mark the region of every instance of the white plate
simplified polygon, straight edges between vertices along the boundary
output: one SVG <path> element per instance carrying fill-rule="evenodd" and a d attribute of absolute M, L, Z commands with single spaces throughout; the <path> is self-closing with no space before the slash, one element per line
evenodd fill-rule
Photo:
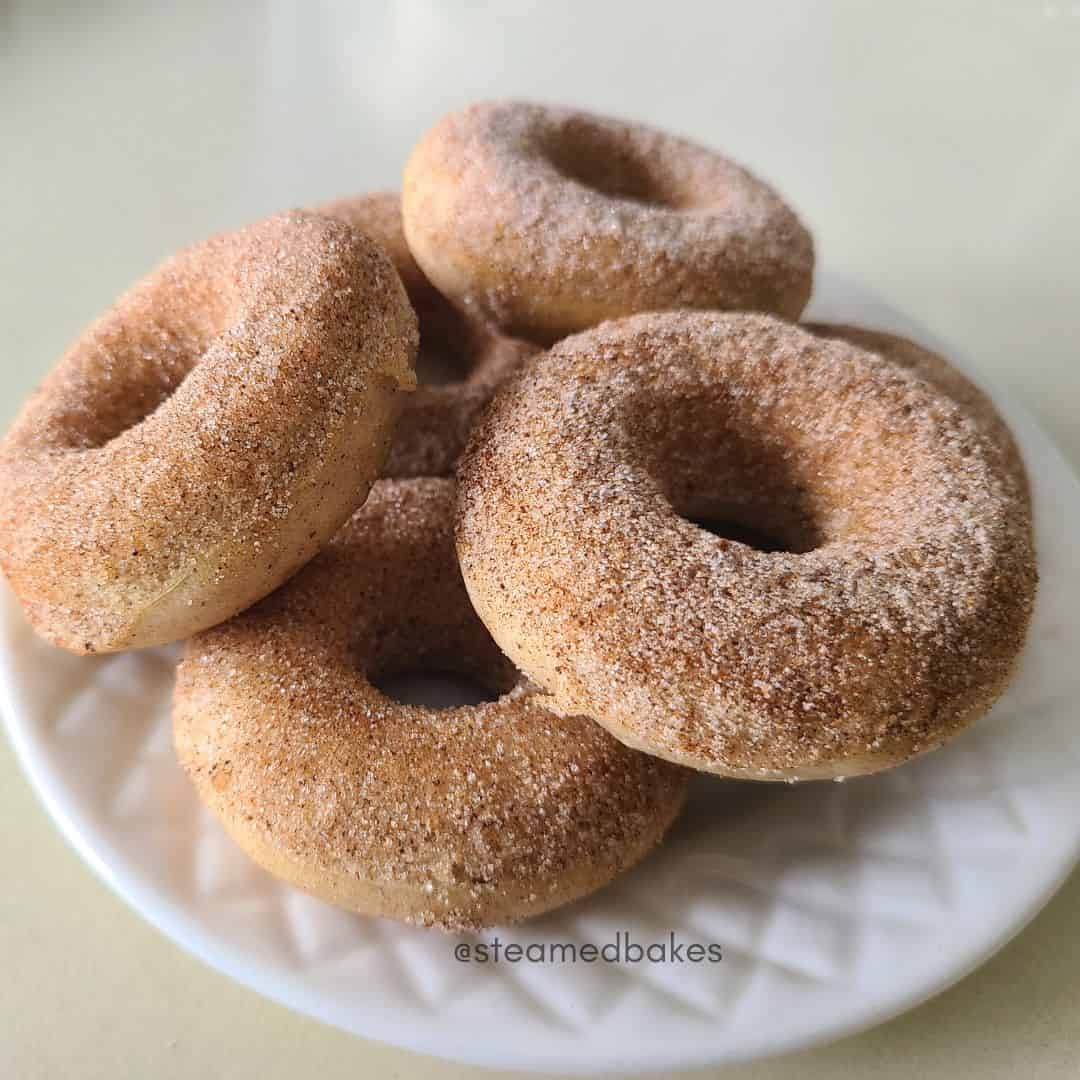
<path fill-rule="evenodd" d="M 597 896 L 525 927 L 497 932 L 502 942 L 608 942 L 625 930 L 640 944 L 678 939 L 719 943 L 722 963 L 487 964 L 455 961 L 455 937 L 342 913 L 270 879 L 246 860 L 199 804 L 172 756 L 168 717 L 174 649 L 89 659 L 55 651 L 34 639 L 5 590 L 0 620 L 0 667 L 9 731 L 24 768 L 65 835 L 97 872 L 146 919 L 211 965 L 286 1005 L 356 1033 L 446 1057 L 495 1066 L 617 1072 L 721 1063 L 808 1046 L 879 1022 L 944 988 L 984 960 L 1032 917 L 1065 877 L 1080 853 L 1080 740 L 1074 715 L 1080 689 L 1080 579 L 1072 547 L 1080 531 L 1080 486 L 1061 456 L 1022 411 L 1001 401 L 1026 455 L 1034 485 L 1042 582 L 1033 628 L 1017 680 L 993 713 L 938 754 L 879 777 L 796 786 L 700 781 L 685 817 L 656 856 Z M 913 333 L 911 324 L 851 287 L 826 278 L 811 313 Z"/>

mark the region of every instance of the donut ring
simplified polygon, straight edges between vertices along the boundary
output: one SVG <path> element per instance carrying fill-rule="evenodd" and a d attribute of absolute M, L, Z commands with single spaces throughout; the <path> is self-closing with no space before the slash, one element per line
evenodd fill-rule
<path fill-rule="evenodd" d="M 34 628 L 48 640 L 77 652 L 110 651 L 175 641 L 230 616 L 271 591 L 313 555 L 364 498 L 385 456 L 402 389 L 412 387 L 417 334 L 414 315 L 392 264 L 366 237 L 350 227 L 311 214 L 287 213 L 197 245 L 171 258 L 129 290 L 76 341 L 22 411 L 0 446 L 0 563 Z"/>
<path fill-rule="evenodd" d="M 916 373 L 844 342 L 824 340 L 766 315 L 681 313 L 634 316 L 565 340 L 510 382 L 480 422 L 461 461 L 457 541 L 464 578 L 474 605 L 500 646 L 565 711 L 591 715 L 626 743 L 698 769 L 748 779 L 808 779 L 874 772 L 934 748 L 986 711 L 1004 687 L 1026 634 L 1036 586 L 1030 504 L 1008 452 L 975 417 Z M 708 532 L 686 518 L 730 521 L 779 540 L 761 550 Z"/>
<path fill-rule="evenodd" d="M 942 356 L 906 338 L 883 331 L 843 324 L 811 322 L 802 324 L 803 328 L 819 337 L 844 340 L 864 350 L 877 353 L 890 361 L 910 370 L 936 386 L 965 409 L 974 420 L 984 427 L 987 434 L 1001 449 L 1024 488 L 1028 490 L 1028 478 L 1021 454 L 1010 430 L 989 397 L 974 383 Z"/>
<path fill-rule="evenodd" d="M 811 295 L 813 240 L 772 188 L 715 152 L 652 128 L 577 111 L 513 102 L 478 104 L 444 117 L 416 146 L 403 173 L 403 214 L 407 242 L 421 269 L 443 294 L 515 335 L 548 343 L 607 319 L 644 311 L 686 308 L 763 310 L 796 319 Z"/>
<path fill-rule="evenodd" d="M 399 273 L 419 320 L 420 340 L 417 368 L 420 385 L 405 401 L 383 473 L 385 477 L 438 476 L 451 474 L 477 415 L 508 375 L 539 348 L 533 344 L 497 333 L 482 320 L 459 311 L 434 288 L 417 265 L 406 244 L 401 219 L 400 196 L 393 191 L 339 199 L 317 208 L 317 212 L 340 219 L 364 232 L 387 252 Z M 460 372 L 462 379 L 442 384 L 424 383 L 428 372 Z"/>
<path fill-rule="evenodd" d="M 176 748 L 200 795 L 248 854 L 274 874 L 333 903 L 365 913 L 451 929 L 517 921 L 586 895 L 641 858 L 658 840 L 683 804 L 687 772 L 631 750 L 584 717 L 559 718 L 546 710 L 495 646 L 469 605 L 453 551 L 453 482 L 431 479 L 377 482 L 368 501 L 318 557 L 279 591 L 232 621 L 192 639 L 178 673 L 173 705 Z M 444 710 L 400 704 L 384 696 L 368 679 L 424 666 L 469 674 L 502 695 L 492 702 Z"/>

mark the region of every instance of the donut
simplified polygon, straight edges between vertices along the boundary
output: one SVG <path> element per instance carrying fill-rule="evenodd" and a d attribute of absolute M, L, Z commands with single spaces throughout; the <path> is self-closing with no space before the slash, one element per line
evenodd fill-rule
<path fill-rule="evenodd" d="M 318 206 L 317 212 L 340 219 L 360 229 L 385 250 L 396 267 L 419 319 L 420 345 L 416 368 L 420 386 L 404 402 L 383 475 L 388 478 L 450 475 L 478 413 L 509 374 L 538 349 L 534 344 L 498 333 L 483 320 L 458 310 L 435 289 L 418 267 L 406 244 L 401 218 L 400 196 L 395 192 L 379 192 L 343 198 Z"/>
<path fill-rule="evenodd" d="M 417 264 L 406 243 L 401 217 L 400 193 L 393 191 L 376 191 L 364 194 L 340 197 L 324 203 L 314 208 L 312 212 L 344 222 L 361 231 L 381 247 L 395 266 L 411 302 L 419 318 L 434 308 L 438 320 L 452 317 L 455 309 L 434 287 Z"/>
<path fill-rule="evenodd" d="M 22 410 L 0 445 L 0 564 L 35 629 L 49 641 L 77 652 L 105 652 L 175 641 L 229 617 L 271 591 L 314 554 L 363 500 L 384 459 L 401 397 L 415 382 L 416 320 L 389 258 L 356 229 L 317 215 L 290 212 L 199 244 L 174 256 L 131 288 L 74 343 Z"/>
<path fill-rule="evenodd" d="M 716 152 L 655 129 L 581 111 L 516 102 L 477 104 L 443 118 L 419 141 L 404 170 L 402 206 L 407 243 L 421 269 L 443 294 L 516 335 L 547 344 L 608 319 L 645 311 L 688 308 L 761 310 L 796 319 L 810 297 L 814 250 L 810 235 L 772 188 Z"/>
<path fill-rule="evenodd" d="M 1028 480 L 1022 457 L 1009 428 L 986 393 L 941 355 L 906 338 L 883 331 L 844 324 L 810 322 L 802 324 L 803 328 L 820 337 L 842 339 L 865 350 L 877 353 L 892 362 L 911 370 L 936 386 L 964 408 L 977 423 L 981 424 L 1007 457 L 1017 478 L 1027 490 Z"/>
<path fill-rule="evenodd" d="M 378 481 L 366 503 L 318 556 L 284 587 L 232 621 L 191 639 L 178 671 L 173 708 L 175 748 L 199 795 L 248 854 L 271 873 L 324 899 L 358 912 L 451 930 L 518 921 L 576 899 L 602 886 L 649 851 L 677 815 L 684 798 L 688 772 L 627 748 L 588 719 L 552 715 L 497 648 L 469 605 L 453 550 L 454 482 L 438 478 Z M 489 690 L 493 700 L 443 710 L 399 703 L 376 688 L 386 676 L 424 669 L 469 675 Z"/>
<path fill-rule="evenodd" d="M 629 745 L 706 772 L 760 781 L 840 778 L 884 769 L 935 748 L 985 712 L 1003 689 L 1025 638 L 1037 581 L 1029 497 L 1005 444 L 963 405 L 915 371 L 841 340 L 827 340 L 764 314 L 677 312 L 619 319 L 563 341 L 509 382 L 480 422 L 460 462 L 457 546 L 465 583 L 477 611 L 505 653 L 546 692 L 554 710 L 591 716 Z"/>

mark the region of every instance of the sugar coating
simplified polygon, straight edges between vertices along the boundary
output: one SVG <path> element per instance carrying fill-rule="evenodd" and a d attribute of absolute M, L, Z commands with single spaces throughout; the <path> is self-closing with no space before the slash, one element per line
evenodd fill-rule
<path fill-rule="evenodd" d="M 905 338 L 883 331 L 844 324 L 802 323 L 803 328 L 820 337 L 841 339 L 868 351 L 878 353 L 893 363 L 909 369 L 941 389 L 954 401 L 961 405 L 974 420 L 983 426 L 987 434 L 1008 458 L 1010 468 L 1027 485 L 1027 478 L 1021 455 L 1010 430 L 987 395 L 960 371 L 939 354 Z"/>
<path fill-rule="evenodd" d="M 685 795 L 686 771 L 626 748 L 589 719 L 554 716 L 499 651 L 469 605 L 452 546 L 453 483 L 447 480 L 378 481 L 366 503 L 318 556 L 281 589 L 239 617 L 190 640 L 178 672 L 174 703 L 174 730 L 179 757 L 203 798 L 247 850 L 271 870 L 329 900 L 363 911 L 429 925 L 457 928 L 513 921 L 548 909 L 597 888 L 650 849 L 676 815 Z M 443 710 L 400 704 L 379 693 L 369 678 L 425 667 L 471 674 L 502 696 L 489 703 Z"/>
<path fill-rule="evenodd" d="M 388 257 L 354 228 L 313 215 L 293 211 L 200 244 L 172 257 L 128 291 L 78 339 L 26 404 L 0 447 L 0 562 L 35 628 L 51 641 L 77 651 L 107 650 L 174 640 L 230 616 L 272 589 L 315 552 L 364 497 L 383 459 L 401 395 L 415 383 L 416 320 Z"/>
<path fill-rule="evenodd" d="M 338 199 L 316 208 L 317 212 L 345 221 L 364 232 L 388 254 L 397 269 L 419 320 L 420 350 L 417 367 L 422 371 L 426 354 L 434 353 L 434 362 L 459 374 L 461 378 L 445 385 L 421 385 L 405 400 L 382 475 L 386 477 L 443 476 L 451 473 L 477 415 L 505 379 L 539 348 L 531 343 L 499 333 L 483 319 L 457 309 L 436 290 L 417 265 L 406 244 L 401 217 L 400 196 L 395 192 L 378 192 Z"/>
<path fill-rule="evenodd" d="M 766 315 L 686 313 L 644 315 L 612 322 L 562 342 L 510 381 L 478 426 L 461 461 L 456 544 L 472 602 L 502 648 L 564 711 L 591 715 L 627 743 L 699 769 L 758 779 L 812 778 L 874 771 L 932 749 L 985 711 L 1002 689 L 1025 637 L 1036 587 L 1031 512 L 1023 468 L 1000 418 L 988 422 L 989 401 L 958 400 L 918 371 L 840 340 L 826 340 Z M 786 550 L 766 552 L 706 531 L 686 518 L 721 518 L 768 533 Z"/>
<path fill-rule="evenodd" d="M 477 104 L 445 117 L 418 143 L 403 173 L 403 214 L 409 246 L 427 277 L 456 302 L 529 339 L 549 342 L 608 318 L 651 310 L 690 308 L 763 310 L 796 318 L 810 297 L 813 263 L 812 238 L 772 188 L 716 152 L 652 128 L 578 111 L 514 102 Z"/>

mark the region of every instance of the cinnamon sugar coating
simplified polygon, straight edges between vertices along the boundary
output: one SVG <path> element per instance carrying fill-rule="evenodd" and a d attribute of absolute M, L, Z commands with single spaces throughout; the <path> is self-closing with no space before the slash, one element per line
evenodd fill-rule
<path fill-rule="evenodd" d="M 766 315 L 686 313 L 644 315 L 611 322 L 561 343 L 507 384 L 475 430 L 460 464 L 457 547 L 474 606 L 502 648 L 562 711 L 591 715 L 626 743 L 698 769 L 752 779 L 803 779 L 873 772 L 932 749 L 984 713 L 1002 690 L 1025 638 L 1036 588 L 1031 509 L 1012 441 L 974 405 L 910 368 L 841 340 L 826 340 Z M 779 550 L 761 550 L 703 529 L 688 518 L 763 532 Z"/>
<path fill-rule="evenodd" d="M 335 200 L 318 207 L 317 211 L 358 227 L 383 248 L 396 266 L 419 320 L 421 346 L 416 366 L 421 385 L 405 400 L 382 476 L 391 477 L 450 475 L 478 413 L 500 385 L 523 361 L 538 351 L 537 345 L 499 333 L 483 320 L 458 310 L 436 290 L 418 267 L 407 246 L 401 220 L 400 196 L 395 192 L 379 192 Z M 424 384 L 425 372 L 432 367 L 457 376 L 443 384 Z"/>
<path fill-rule="evenodd" d="M 0 563 L 37 632 L 58 645 L 84 652 L 124 649 L 179 639 L 230 616 L 269 592 L 314 554 L 364 498 L 383 461 L 401 395 L 415 382 L 416 320 L 396 272 L 387 257 L 357 229 L 314 215 L 294 211 L 201 243 L 172 257 L 130 289 L 76 341 L 22 410 L 0 447 Z"/>
<path fill-rule="evenodd" d="M 676 815 L 684 798 L 687 772 L 623 746 L 590 720 L 549 713 L 497 648 L 469 605 L 454 554 L 452 529 L 454 489 L 449 479 L 378 481 L 369 499 L 323 551 L 291 581 L 251 610 L 191 640 L 178 672 L 174 701 L 174 734 L 179 757 L 202 798 L 249 854 L 273 873 L 330 901 L 362 912 L 449 929 L 515 921 L 550 909 L 598 888 L 648 852 Z M 502 696 L 492 702 L 443 710 L 396 703 L 377 690 L 369 679 L 426 667 L 469 674 Z"/>
<path fill-rule="evenodd" d="M 812 238 L 772 188 L 716 152 L 652 128 L 574 110 L 515 102 L 477 104 L 442 118 L 419 142 L 406 166 L 403 181 L 403 214 L 408 245 L 419 265 L 440 291 L 462 306 L 527 339 L 549 342 L 607 319 L 644 311 L 689 308 L 762 310 L 796 319 L 810 296 L 813 265 Z"/>
<path fill-rule="evenodd" d="M 997 443 L 1026 488 L 1028 481 L 1021 455 L 1010 430 L 990 399 L 979 387 L 941 355 L 906 338 L 883 331 L 845 324 L 813 322 L 800 324 L 818 337 L 843 339 L 862 349 L 880 354 L 888 360 L 910 370 L 935 385 L 964 408 L 968 414 L 985 428 L 987 435 Z"/>

